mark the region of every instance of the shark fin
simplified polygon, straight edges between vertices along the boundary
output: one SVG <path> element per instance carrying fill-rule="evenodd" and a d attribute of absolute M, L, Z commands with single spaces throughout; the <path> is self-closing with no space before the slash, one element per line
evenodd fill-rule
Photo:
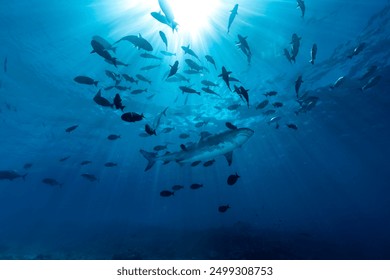
<path fill-rule="evenodd" d="M 229 152 L 224 155 L 227 161 L 229 166 L 232 164 L 233 156 L 233 151 Z"/>
<path fill-rule="evenodd" d="M 145 169 L 146 172 L 148 170 L 155 164 L 156 160 L 157 153 L 153 153 L 149 152 L 146 151 L 141 149 L 140 151 L 143 156 L 148 160 L 148 163 Z"/>

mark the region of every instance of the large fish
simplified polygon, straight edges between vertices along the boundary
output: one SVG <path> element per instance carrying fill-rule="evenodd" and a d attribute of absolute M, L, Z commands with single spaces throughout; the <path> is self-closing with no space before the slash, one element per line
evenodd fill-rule
<path fill-rule="evenodd" d="M 18 178 L 22 178 L 24 181 L 27 174 L 21 175 L 15 171 L 11 170 L 0 170 L 0 180 L 9 180 L 11 181 Z"/>
<path fill-rule="evenodd" d="M 238 8 L 239 5 L 237 3 L 231 11 L 231 13 L 229 17 L 228 28 L 228 34 L 230 31 L 230 29 L 233 22 L 237 14 Z"/>
<path fill-rule="evenodd" d="M 172 31 L 176 30 L 178 24 L 176 23 L 174 19 L 174 15 L 170 5 L 169 4 L 167 0 L 158 0 L 159 4 L 161 9 L 165 15 L 167 23 L 172 29 Z"/>
<path fill-rule="evenodd" d="M 199 142 L 190 146 L 184 147 L 179 151 L 171 153 L 167 152 L 166 154 L 159 156 L 155 153 L 147 152 L 141 149 L 140 152 L 148 161 L 145 171 L 149 170 L 154 165 L 157 160 L 166 163 L 173 161 L 180 163 L 192 163 L 198 161 L 214 159 L 217 156 L 224 155 L 226 158 L 230 166 L 232 162 L 233 150 L 245 144 L 254 133 L 254 131 L 248 128 L 240 128 L 233 130 L 228 130 L 218 134 L 202 137 Z"/>

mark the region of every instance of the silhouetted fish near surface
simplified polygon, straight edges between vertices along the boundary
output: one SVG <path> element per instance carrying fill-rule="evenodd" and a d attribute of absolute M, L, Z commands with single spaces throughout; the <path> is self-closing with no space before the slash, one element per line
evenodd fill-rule
<path fill-rule="evenodd" d="M 287 126 L 287 127 L 291 129 L 296 130 L 298 129 L 297 125 L 293 124 L 294 123 L 290 123 L 285 125 Z"/>
<path fill-rule="evenodd" d="M 274 106 L 272 107 L 279 108 L 283 107 L 283 103 L 281 102 L 274 102 L 272 105 Z"/>
<path fill-rule="evenodd" d="M 225 67 L 223 65 L 222 69 L 222 73 L 217 77 L 222 77 L 222 78 L 225 82 L 230 91 L 231 91 L 230 85 L 229 76 L 232 72 L 231 71 L 227 71 Z"/>
<path fill-rule="evenodd" d="M 80 84 L 93 85 L 97 86 L 98 85 L 98 81 L 96 81 L 93 79 L 87 76 L 78 76 L 74 78 L 74 81 Z"/>
<path fill-rule="evenodd" d="M 249 65 L 251 61 L 251 58 L 252 54 L 248 43 L 246 39 L 247 39 L 247 36 L 245 37 L 238 34 L 238 40 L 239 40 L 236 44 L 242 51 L 247 57 L 248 61 Z"/>
<path fill-rule="evenodd" d="M 351 59 L 354 56 L 358 55 L 359 53 L 365 49 L 366 45 L 366 44 L 367 43 L 363 42 L 361 43 L 353 50 L 352 54 L 347 56 L 347 57 Z"/>
<path fill-rule="evenodd" d="M 137 74 L 136 77 L 140 80 L 147 83 L 151 84 L 152 82 L 152 81 L 145 77 L 139 74 Z"/>
<path fill-rule="evenodd" d="M 292 36 L 291 47 L 291 59 L 294 63 L 296 61 L 296 57 L 299 51 L 300 47 L 300 43 L 301 37 L 298 37 L 298 35 L 294 33 Z"/>
<path fill-rule="evenodd" d="M 263 100 L 263 101 L 259 103 L 256 107 L 257 110 L 262 109 L 263 109 L 269 104 L 269 100 Z"/>
<path fill-rule="evenodd" d="M 172 76 L 176 74 L 178 70 L 179 61 L 176 60 L 174 64 L 169 66 L 171 67 L 170 70 L 170 71 L 168 75 L 167 79 Z"/>
<path fill-rule="evenodd" d="M 111 134 L 107 136 L 107 139 L 113 141 L 118 139 L 122 137 L 119 135 Z"/>
<path fill-rule="evenodd" d="M 230 31 L 231 26 L 235 18 L 238 13 L 238 9 L 239 5 L 237 4 L 235 4 L 234 8 L 229 12 L 231 12 L 229 18 L 228 25 L 228 29 L 227 33 L 231 32 Z"/>
<path fill-rule="evenodd" d="M 164 32 L 163 31 L 159 31 L 159 34 L 166 47 L 166 51 L 168 48 L 168 43 L 167 38 Z"/>
<path fill-rule="evenodd" d="M 58 160 L 61 162 L 63 162 L 69 159 L 70 157 L 71 156 L 68 156 L 64 157 Z"/>
<path fill-rule="evenodd" d="M 305 4 L 303 0 L 297 0 L 297 8 L 300 8 L 302 13 L 301 17 L 304 18 L 305 12 L 306 9 Z"/>
<path fill-rule="evenodd" d="M 213 159 L 208 161 L 207 161 L 204 163 L 203 164 L 204 167 L 208 167 L 214 164 L 215 162 L 215 160 Z"/>
<path fill-rule="evenodd" d="M 110 43 L 105 39 L 100 36 L 96 35 L 92 37 L 92 39 L 98 42 L 98 43 L 104 47 L 104 49 L 108 51 L 109 50 L 115 53 L 116 51 L 116 47 L 113 47 L 111 43 Z"/>
<path fill-rule="evenodd" d="M 199 72 L 203 70 L 204 68 L 198 64 L 194 61 L 190 59 L 185 59 L 186 64 L 193 70 L 197 71 Z"/>
<path fill-rule="evenodd" d="M 214 65 L 215 69 L 216 71 L 217 69 L 215 61 L 212 56 L 208 55 L 205 56 L 205 57 L 207 61 L 213 65 Z"/>
<path fill-rule="evenodd" d="M 106 99 L 107 98 L 102 97 L 101 92 L 101 90 L 100 89 L 93 99 L 95 103 L 103 107 L 109 107 L 113 108 L 114 104 L 113 104 Z"/>
<path fill-rule="evenodd" d="M 156 132 L 156 130 L 151 128 L 152 127 L 148 124 L 146 124 L 145 127 L 145 132 L 149 135 L 157 135 Z"/>
<path fill-rule="evenodd" d="M 15 171 L 11 170 L 0 170 L 0 180 L 9 180 L 11 181 L 18 178 L 23 178 L 21 179 L 25 180 L 27 173 L 23 175 L 21 175 Z"/>
<path fill-rule="evenodd" d="M 173 53 L 165 51 L 161 51 L 159 52 L 165 56 L 176 56 L 176 53 Z"/>
<path fill-rule="evenodd" d="M 317 54 L 317 44 L 313 44 L 311 51 L 311 60 L 309 62 L 312 64 L 314 64 Z"/>
<path fill-rule="evenodd" d="M 150 65 L 143 67 L 140 68 L 141 71 L 148 71 L 156 68 L 162 65 L 160 64 L 156 65 Z"/>
<path fill-rule="evenodd" d="M 79 164 L 82 165 L 87 165 L 92 163 L 92 161 L 86 160 L 84 161 L 83 161 Z"/>
<path fill-rule="evenodd" d="M 372 77 L 366 84 L 361 87 L 361 91 L 364 91 L 368 89 L 373 87 L 374 86 L 381 80 L 381 76 L 379 74 L 378 76 Z"/>
<path fill-rule="evenodd" d="M 164 190 L 160 192 L 160 196 L 165 197 L 169 197 L 174 195 L 174 192 L 168 190 Z"/>
<path fill-rule="evenodd" d="M 119 85 L 116 85 L 115 88 L 121 91 L 124 91 L 132 89 L 130 88 L 132 87 L 127 87 Z"/>
<path fill-rule="evenodd" d="M 106 167 L 114 167 L 118 166 L 118 164 L 113 162 L 108 162 L 103 165 Z"/>
<path fill-rule="evenodd" d="M 139 36 L 132 35 L 126 36 L 122 38 L 118 41 L 115 43 L 117 43 L 124 40 L 127 41 L 128 41 L 133 44 L 133 45 L 139 49 L 142 49 L 146 51 L 153 51 L 153 47 L 152 46 L 147 40 L 143 38 L 141 34 L 137 35 Z"/>
<path fill-rule="evenodd" d="M 182 185 L 174 185 L 173 187 L 172 185 L 172 190 L 177 191 L 182 189 L 185 187 Z"/>
<path fill-rule="evenodd" d="M 82 177 L 91 182 L 97 181 L 98 179 L 95 175 L 86 173 L 80 175 L 82 176 Z"/>
<path fill-rule="evenodd" d="M 32 163 L 27 163 L 25 164 L 24 164 L 23 168 L 27 170 L 31 168 L 33 165 Z"/>
<path fill-rule="evenodd" d="M 104 58 L 106 61 L 110 61 L 115 67 L 117 66 L 116 62 L 116 58 L 112 57 L 110 53 L 106 50 L 102 44 L 95 40 L 91 40 L 91 45 L 93 49 L 94 50 L 90 52 L 92 53 L 96 53 L 100 56 Z"/>
<path fill-rule="evenodd" d="M 52 186 L 57 186 L 62 187 L 63 185 L 64 184 L 60 183 L 56 180 L 52 178 L 44 178 L 42 181 L 42 183 Z"/>
<path fill-rule="evenodd" d="M 126 107 L 124 105 L 123 107 L 122 100 L 119 94 L 117 93 L 114 98 L 114 104 L 116 109 L 120 109 L 123 113 L 123 109 Z"/>
<path fill-rule="evenodd" d="M 144 115 L 143 114 L 139 114 L 134 112 L 130 112 L 122 114 L 121 118 L 123 121 L 130 122 L 136 122 L 141 121 L 144 117 Z"/>
<path fill-rule="evenodd" d="M 223 205 L 218 207 L 218 211 L 221 213 L 225 213 L 229 208 L 232 208 L 228 205 Z"/>
<path fill-rule="evenodd" d="M 143 53 L 139 55 L 143 58 L 150 59 L 162 60 L 162 58 L 155 56 L 151 54 L 145 53 Z"/>
<path fill-rule="evenodd" d="M 196 54 L 190 47 L 190 45 L 186 46 L 188 47 L 184 46 L 181 47 L 185 53 L 186 54 L 188 54 L 196 58 L 200 61 L 199 57 Z"/>
<path fill-rule="evenodd" d="M 240 177 L 237 173 L 230 175 L 227 180 L 227 184 L 230 185 L 234 185 Z"/>
<path fill-rule="evenodd" d="M 167 22 L 167 23 L 172 29 L 173 32 L 176 28 L 177 24 L 174 19 L 174 14 L 171 6 L 168 0 L 158 0 L 159 5 L 166 18 Z"/>
<path fill-rule="evenodd" d="M 202 188 L 203 186 L 203 184 L 199 184 L 195 183 L 191 185 L 190 188 L 191 189 L 195 190 L 196 189 Z"/>
<path fill-rule="evenodd" d="M 71 126 L 65 129 L 65 132 L 69 133 L 73 131 L 77 128 L 78 128 L 79 125 L 74 125 L 72 126 Z"/>

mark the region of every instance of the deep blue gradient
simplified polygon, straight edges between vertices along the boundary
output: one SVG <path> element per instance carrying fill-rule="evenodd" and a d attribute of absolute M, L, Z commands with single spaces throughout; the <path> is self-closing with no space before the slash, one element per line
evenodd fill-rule
<path fill-rule="evenodd" d="M 124 9 L 124 1 L 84 0 L 52 1 L 42 0 L 3 1 L 0 5 L 0 60 L 2 64 L 0 75 L 0 170 L 15 170 L 26 179 L 0 180 L 0 259 L 390 259 L 390 253 L 390 93 L 390 32 L 390 3 L 386 0 L 371 1 L 355 0 L 305 1 L 307 10 L 303 20 L 295 1 L 227 0 L 216 13 L 209 28 L 195 38 L 178 30 L 174 33 L 151 17 L 150 12 L 159 11 L 158 3 Z M 147 162 L 138 150 L 153 151 L 153 146 L 168 144 L 168 151 L 180 151 L 180 144 L 199 141 L 201 131 L 219 133 L 226 130 L 226 121 L 256 131 L 247 143 L 234 151 L 233 163 L 230 167 L 222 155 L 210 167 L 157 163 L 148 171 L 144 172 Z M 114 43 L 124 36 L 142 34 L 154 47 L 152 54 L 161 57 L 165 46 L 159 36 L 158 30 L 164 31 L 169 40 L 169 49 L 177 57 L 164 57 L 161 62 L 141 58 L 142 51 L 125 42 L 118 43 L 116 57 L 130 66 L 113 67 L 96 54 L 90 54 L 92 36 L 99 35 Z M 136 96 L 116 89 L 103 91 L 103 95 L 111 100 L 119 91 L 127 112 L 144 113 L 145 119 L 137 123 L 126 123 L 121 120 L 122 111 L 98 106 L 92 100 L 98 89 L 113 85 L 105 70 L 149 77 L 153 84 L 139 82 L 139 86 L 122 81 L 121 85 L 149 90 Z M 190 58 L 180 47 L 187 44 L 199 55 L 201 62 L 210 72 L 190 77 L 191 83 L 167 83 L 164 76 L 177 58 L 180 73 L 188 68 L 183 60 Z M 249 90 L 250 108 L 237 95 L 229 91 L 219 75 L 223 65 Z M 293 84 L 300 74 L 304 79 L 300 92 L 320 98 L 310 112 L 295 114 L 299 108 Z M 200 91 L 203 78 L 219 84 L 216 90 L 222 98 L 206 94 L 186 96 L 178 90 L 179 85 L 191 85 Z M 256 106 L 266 98 L 263 94 L 273 89 L 279 93 L 268 100 L 282 102 L 284 106 L 268 117 L 262 114 L 273 105 L 257 111 Z M 289 64 L 282 49 L 289 48 L 293 32 L 302 38 L 296 64 Z M 375 74 L 382 77 L 378 84 L 364 91 L 359 90 L 367 81 L 358 80 L 372 64 L 379 67 Z M 144 137 L 144 125 L 151 122 L 165 107 L 169 107 L 155 136 Z M 246 35 L 253 54 L 251 64 L 236 46 L 237 34 Z M 78 84 L 72 79 L 79 75 L 87 75 L 99 81 L 98 87 Z M 237 2 L 241 6 L 230 33 L 226 32 L 230 11 Z M 160 197 L 160 191 L 170 189 L 175 183 L 186 186 L 171 197 Z M 315 65 L 309 64 L 312 43 L 319 45 Z M 234 186 L 227 186 L 227 177 L 237 172 L 241 176 Z M 347 58 L 362 41 L 367 47 L 351 59 Z M 343 85 L 331 91 L 330 86 L 341 76 L 346 76 Z M 43 184 L 44 177 L 56 179 L 63 187 Z M 213 55 L 218 71 L 203 58 L 207 54 Z M 99 181 L 91 182 L 82 177 L 83 173 L 95 174 Z M 274 116 L 280 116 L 279 127 L 266 123 Z M 153 64 L 162 65 L 145 73 L 139 68 Z M 226 213 L 218 213 L 218 205 L 231 205 Z M 194 191 L 188 187 L 194 183 L 204 184 L 203 188 Z M 108 134 L 118 134 L 122 137 L 115 141 L 107 140 Z M 108 168 L 103 165 L 109 161 L 118 163 L 117 167 Z M 78 128 L 69 134 L 64 129 L 77 124 Z M 160 132 L 167 127 L 175 128 L 170 134 Z M 288 123 L 296 123 L 298 130 L 287 128 Z M 189 133 L 190 139 L 178 138 L 181 133 Z M 233 103 L 241 106 L 235 110 L 227 109 Z M 33 163 L 28 171 L 23 167 L 26 163 Z M 88 165 L 79 165 L 84 160 L 93 161 Z M 203 121 L 205 125 L 199 128 L 194 125 Z M 58 160 L 69 156 L 67 161 Z"/>

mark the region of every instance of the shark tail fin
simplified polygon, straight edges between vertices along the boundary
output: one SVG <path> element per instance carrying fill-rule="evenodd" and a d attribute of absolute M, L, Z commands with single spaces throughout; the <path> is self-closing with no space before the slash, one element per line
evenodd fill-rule
<path fill-rule="evenodd" d="M 149 170 L 154 165 L 156 161 L 156 155 L 158 154 L 154 153 L 148 152 L 144 150 L 141 149 L 140 151 L 143 156 L 148 160 L 148 163 L 145 169 L 145 171 Z"/>

